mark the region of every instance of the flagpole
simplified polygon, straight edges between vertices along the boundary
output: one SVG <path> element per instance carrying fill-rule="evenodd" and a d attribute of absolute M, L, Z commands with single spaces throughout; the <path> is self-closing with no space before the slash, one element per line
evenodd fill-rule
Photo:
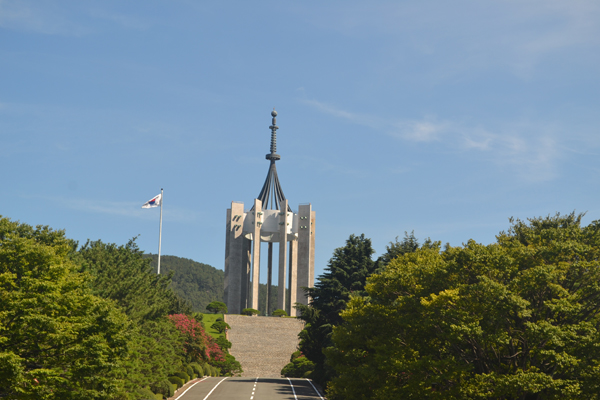
<path fill-rule="evenodd" d="M 161 252 L 161 248 L 162 228 L 162 219 L 163 201 L 164 197 L 163 196 L 163 188 L 161 188 L 161 193 L 160 210 L 160 214 L 159 233 L 159 237 L 158 258 L 158 274 L 160 274 L 160 270 Z"/>

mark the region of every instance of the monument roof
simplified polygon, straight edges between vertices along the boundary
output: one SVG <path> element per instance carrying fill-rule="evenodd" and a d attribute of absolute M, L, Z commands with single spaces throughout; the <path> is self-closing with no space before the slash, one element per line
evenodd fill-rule
<path fill-rule="evenodd" d="M 272 123 L 270 127 L 271 131 L 271 139 L 270 152 L 265 158 L 270 161 L 268 173 L 263 186 L 257 198 L 262 202 L 262 209 L 274 209 L 279 210 L 281 201 L 286 199 L 280 184 L 276 168 L 276 161 L 281 159 L 280 155 L 276 154 L 276 132 L 279 128 L 276 124 L 276 119 L 277 113 L 274 109 L 271 113 L 272 117 Z M 290 206 L 288 204 L 288 211 L 292 211 Z"/>

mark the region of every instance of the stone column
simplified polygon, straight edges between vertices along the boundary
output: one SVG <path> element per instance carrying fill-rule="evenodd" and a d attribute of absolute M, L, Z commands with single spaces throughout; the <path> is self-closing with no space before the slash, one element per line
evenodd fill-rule
<path fill-rule="evenodd" d="M 298 249 L 297 298 L 296 302 L 308 305 L 309 300 L 305 292 L 301 287 L 312 287 L 314 278 L 314 235 L 311 223 L 314 218 L 314 213 L 311 209 L 311 205 L 299 205 L 298 216 L 299 227 L 298 230 Z"/>
<path fill-rule="evenodd" d="M 286 310 L 286 289 L 285 287 L 286 283 L 287 261 L 287 235 L 288 213 L 288 200 L 282 200 L 280 204 L 279 233 L 279 277 L 278 281 L 279 285 L 278 290 L 278 309 Z"/>
<path fill-rule="evenodd" d="M 273 242 L 268 242 L 268 264 L 267 268 L 268 268 L 267 284 L 266 301 L 266 305 L 265 309 L 266 311 L 266 315 L 269 316 L 273 310 L 270 309 L 270 303 L 269 303 L 271 295 L 272 278 L 272 274 L 273 246 Z"/>
<path fill-rule="evenodd" d="M 247 253 L 247 247 L 245 246 L 243 233 L 244 211 L 244 207 L 243 203 L 232 202 L 231 208 L 228 212 L 228 235 L 225 266 L 227 273 L 227 280 L 224 288 L 227 292 L 226 301 L 229 313 L 238 314 L 241 312 L 242 296 L 242 287 L 245 283 L 245 253 Z"/>
<path fill-rule="evenodd" d="M 297 301 L 297 271 L 298 249 L 297 241 L 291 240 L 289 243 L 289 272 L 290 276 L 289 283 L 290 298 L 289 313 L 290 316 L 297 316 L 297 310 L 293 307 Z"/>
<path fill-rule="evenodd" d="M 260 238 L 261 232 L 261 227 L 263 219 L 262 204 L 261 200 L 255 199 L 254 202 L 254 216 L 252 243 L 252 285 L 250 307 L 257 310 L 259 309 L 259 288 L 260 266 L 260 256 L 261 242 Z"/>

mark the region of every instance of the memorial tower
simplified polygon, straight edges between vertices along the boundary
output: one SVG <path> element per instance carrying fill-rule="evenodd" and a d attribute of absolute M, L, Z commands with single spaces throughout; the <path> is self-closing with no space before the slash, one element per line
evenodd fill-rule
<path fill-rule="evenodd" d="M 310 204 L 299 205 L 297 213 L 293 211 L 283 193 L 276 170 L 276 162 L 282 158 L 277 153 L 276 132 L 279 128 L 276 124 L 277 112 L 273 109 L 272 114 L 270 153 L 265 156 L 270 163 L 266 179 L 258 196 L 249 210 L 245 210 L 243 203 L 233 202 L 227 212 L 224 294 L 229 313 L 238 314 L 245 308 L 259 309 L 258 300 L 261 251 L 261 243 L 267 242 L 267 316 L 274 310 L 269 310 L 269 300 L 271 293 L 274 244 L 278 245 L 278 273 L 277 308 L 286 310 L 290 316 L 296 316 L 296 310 L 292 307 L 296 302 L 308 305 L 308 299 L 302 287 L 313 287 L 314 279 L 315 214 Z M 286 290 L 290 291 L 290 304 L 286 304 Z"/>

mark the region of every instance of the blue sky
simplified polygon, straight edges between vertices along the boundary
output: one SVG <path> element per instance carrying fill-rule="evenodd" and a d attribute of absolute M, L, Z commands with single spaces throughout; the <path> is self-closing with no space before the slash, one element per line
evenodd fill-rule
<path fill-rule="evenodd" d="M 165 188 L 162 254 L 177 255 L 223 268 L 226 209 L 232 200 L 250 203 L 258 194 L 268 170 L 270 110 L 278 110 L 278 171 L 283 189 L 292 206 L 310 202 L 316 211 L 316 273 L 320 275 L 336 247 L 340 247 L 351 233 L 367 235 L 380 255 L 394 238 L 414 229 L 416 236 L 460 245 L 470 239 L 483 243 L 493 242 L 497 233 L 509 227 L 508 217 L 525 218 L 556 213 L 587 212 L 584 223 L 600 218 L 600 165 L 600 4 L 596 1 L 331 1 L 327 2 L 239 1 L 0 1 L 0 167 L 3 171 L 0 214 L 15 220 L 65 229 L 68 237 L 122 243 L 139 234 L 138 245 L 147 252 L 158 251 L 158 209 L 142 210 L 141 205 Z"/>

